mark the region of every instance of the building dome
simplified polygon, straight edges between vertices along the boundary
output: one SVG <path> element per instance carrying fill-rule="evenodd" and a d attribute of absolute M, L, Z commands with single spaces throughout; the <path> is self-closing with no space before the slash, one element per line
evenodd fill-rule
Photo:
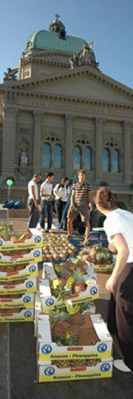
<path fill-rule="evenodd" d="M 56 19 L 51 23 L 49 27 L 49 31 L 45 30 L 41 30 L 32 34 L 28 39 L 27 42 L 26 47 L 24 52 L 26 53 L 32 50 L 36 50 L 59 51 L 67 53 L 79 53 L 80 50 L 87 44 L 85 40 L 84 39 L 72 36 L 66 35 L 66 30 L 64 25 L 61 20 L 60 20 L 58 15 L 56 15 Z"/>

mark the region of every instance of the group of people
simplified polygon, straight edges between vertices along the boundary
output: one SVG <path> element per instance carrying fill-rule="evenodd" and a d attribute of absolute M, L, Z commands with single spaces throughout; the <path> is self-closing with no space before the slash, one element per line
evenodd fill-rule
<path fill-rule="evenodd" d="M 81 221 L 85 223 L 85 244 L 87 244 L 89 235 L 90 228 L 89 219 L 90 214 L 89 209 L 89 205 L 91 202 L 91 195 L 92 191 L 91 186 L 85 181 L 86 175 L 85 171 L 82 168 L 78 173 L 77 178 L 75 183 L 70 185 L 70 179 L 67 177 L 62 178 L 60 182 L 53 187 L 54 173 L 50 172 L 47 174 L 46 179 L 40 186 L 40 204 L 39 201 L 39 195 L 38 190 L 37 183 L 41 181 L 41 174 L 35 174 L 32 179 L 28 184 L 28 207 L 30 211 L 29 220 L 29 228 L 35 228 L 39 221 L 42 231 L 48 232 L 51 228 L 52 224 L 53 204 L 53 200 L 54 202 L 55 210 L 57 214 L 58 220 L 58 229 L 64 228 L 63 229 L 68 231 L 68 237 L 72 236 L 73 228 L 73 221 L 79 214 L 81 218 Z M 47 227 L 45 230 L 46 224 L 46 217 L 47 219 Z"/>

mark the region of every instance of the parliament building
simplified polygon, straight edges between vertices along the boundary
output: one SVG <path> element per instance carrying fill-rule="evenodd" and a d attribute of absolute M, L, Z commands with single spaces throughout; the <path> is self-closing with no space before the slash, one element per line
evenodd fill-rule
<path fill-rule="evenodd" d="M 79 168 L 85 168 L 87 175 L 87 180 L 93 187 L 97 187 L 102 182 L 106 182 L 118 194 L 118 198 L 127 205 L 129 209 L 133 209 L 133 90 L 119 82 L 102 73 L 93 50 L 93 43 L 87 43 L 84 39 L 66 34 L 65 26 L 57 15 L 47 30 L 42 30 L 31 35 L 28 39 L 24 50 L 20 59 L 18 68 L 13 69 L 8 68 L 0 88 L 0 203 L 6 198 L 6 177 L 13 176 L 16 182 L 12 189 L 12 197 L 19 199 L 27 197 L 27 183 L 34 173 L 41 172 L 44 178 L 48 170 L 55 173 L 55 183 L 63 176 L 73 177 Z"/>

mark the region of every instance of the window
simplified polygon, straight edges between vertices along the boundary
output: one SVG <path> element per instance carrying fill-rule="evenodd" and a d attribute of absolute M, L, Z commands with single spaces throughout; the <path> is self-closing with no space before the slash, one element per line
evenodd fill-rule
<path fill-rule="evenodd" d="M 83 168 L 89 171 L 93 170 L 92 169 L 93 155 L 92 149 L 90 143 L 86 138 L 87 137 L 82 137 L 78 139 L 77 139 L 74 146 L 73 147 L 73 169 L 76 170 L 80 168 Z"/>
<path fill-rule="evenodd" d="M 81 165 L 81 151 L 79 146 L 74 146 L 73 149 L 73 169 L 76 170 L 76 169 L 80 169 Z"/>
<path fill-rule="evenodd" d="M 54 156 L 53 158 L 54 168 L 61 168 L 62 164 L 62 149 L 60 144 L 55 144 L 54 149 Z"/>
<path fill-rule="evenodd" d="M 118 144 L 116 143 L 112 140 L 111 142 L 107 142 L 103 150 L 102 159 L 102 163 L 103 171 L 108 172 L 118 173 L 120 170 L 120 149 L 118 148 Z"/>
<path fill-rule="evenodd" d="M 47 137 L 46 138 L 46 142 L 42 144 L 42 150 L 41 155 L 42 163 L 41 161 L 42 168 L 53 168 L 51 167 L 57 168 L 57 169 L 62 167 L 62 147 L 59 143 L 59 139 L 52 135 Z"/>
<path fill-rule="evenodd" d="M 112 152 L 112 171 L 115 172 L 119 172 L 119 168 L 120 170 L 119 165 L 119 159 L 120 161 L 119 151 L 118 149 L 114 149 Z"/>
<path fill-rule="evenodd" d="M 108 172 L 109 172 L 110 168 L 109 166 L 110 164 L 110 156 L 109 149 L 105 148 L 104 147 L 102 158 L 103 171 Z"/>
<path fill-rule="evenodd" d="M 50 144 L 46 144 L 48 143 L 42 145 L 42 167 L 45 168 L 49 168 L 51 165 L 51 148 Z"/>
<path fill-rule="evenodd" d="M 85 147 L 83 150 L 83 168 L 85 168 L 87 170 L 92 170 L 92 149 L 89 147 Z"/>

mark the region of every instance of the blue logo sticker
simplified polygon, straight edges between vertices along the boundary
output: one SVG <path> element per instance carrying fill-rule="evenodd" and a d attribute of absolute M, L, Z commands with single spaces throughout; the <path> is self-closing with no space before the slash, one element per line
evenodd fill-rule
<path fill-rule="evenodd" d="M 32 316 L 32 312 L 28 310 L 24 312 L 24 316 L 27 318 Z"/>
<path fill-rule="evenodd" d="M 34 272 L 36 270 L 36 266 L 35 265 L 31 265 L 33 266 L 30 266 L 29 270 L 30 272 Z"/>
<path fill-rule="evenodd" d="M 34 240 L 37 244 L 38 243 L 41 241 L 41 237 L 40 236 L 36 236 Z"/>
<path fill-rule="evenodd" d="M 106 363 L 103 363 L 100 368 L 102 370 L 100 371 L 107 372 L 109 371 L 111 367 L 110 364 Z"/>
<path fill-rule="evenodd" d="M 107 345 L 104 343 L 100 343 L 102 344 L 99 344 L 97 348 L 100 353 L 105 352 L 107 349 Z"/>
<path fill-rule="evenodd" d="M 92 287 L 90 290 L 91 295 L 95 295 L 97 292 L 97 288 L 96 287 Z"/>
<path fill-rule="evenodd" d="M 28 288 L 31 288 L 33 286 L 33 282 L 32 281 L 28 281 L 26 284 L 27 289 Z"/>
<path fill-rule="evenodd" d="M 40 251 L 39 250 L 35 250 L 33 254 L 35 258 L 36 257 L 39 257 L 40 255 Z"/>
<path fill-rule="evenodd" d="M 47 298 L 46 301 L 46 305 L 48 306 L 52 306 L 54 303 L 54 299 L 50 297 L 51 298 Z"/>
<path fill-rule="evenodd" d="M 0 247 L 3 243 L 3 242 L 0 238 Z"/>
<path fill-rule="evenodd" d="M 52 352 L 52 348 L 51 345 L 47 345 L 49 344 L 45 345 L 42 347 L 42 353 L 47 354 L 48 354 Z"/>
<path fill-rule="evenodd" d="M 30 302 L 31 299 L 30 296 L 26 296 L 23 298 L 23 302 L 26 303 Z"/>
<path fill-rule="evenodd" d="M 53 367 L 49 367 L 44 370 L 44 373 L 46 376 L 50 376 L 54 374 L 55 373 L 55 369 Z"/>

